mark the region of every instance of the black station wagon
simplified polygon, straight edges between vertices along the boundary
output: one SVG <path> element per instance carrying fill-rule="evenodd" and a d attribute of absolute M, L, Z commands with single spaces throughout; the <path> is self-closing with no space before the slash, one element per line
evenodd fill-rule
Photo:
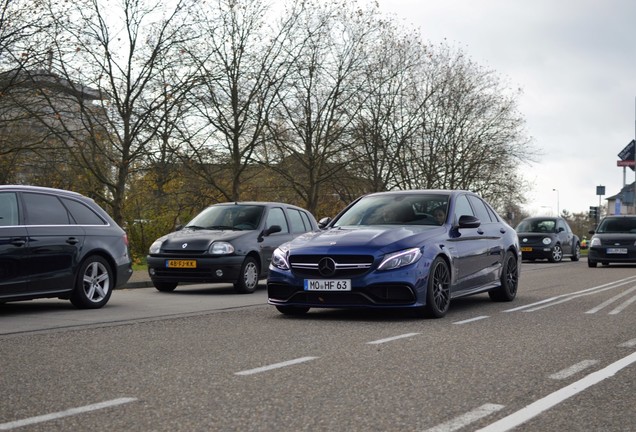
<path fill-rule="evenodd" d="M 181 229 L 157 239 L 151 246 L 147 259 L 149 275 L 156 289 L 160 291 L 173 291 L 179 283 L 207 283 L 232 282 L 238 293 L 253 293 L 257 287 L 259 279 L 266 276 L 273 251 L 280 245 L 304 233 L 318 230 L 318 225 L 313 215 L 304 209 L 288 204 L 272 202 L 239 202 L 215 204 L 205 209 Z"/>
<path fill-rule="evenodd" d="M 31 186 L 5 186 L 0 186 L 0 303 L 39 298 L 54 298 L 69 299 L 77 308 L 100 308 L 107 303 L 114 289 L 126 283 L 132 274 L 131 260 L 129 255 L 127 235 L 94 200 L 77 193 L 63 190 Z"/>

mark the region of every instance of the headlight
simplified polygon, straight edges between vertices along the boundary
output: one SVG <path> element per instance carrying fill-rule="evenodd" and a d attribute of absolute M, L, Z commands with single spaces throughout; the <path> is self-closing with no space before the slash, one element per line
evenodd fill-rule
<path fill-rule="evenodd" d="M 280 247 L 275 249 L 272 255 L 271 264 L 275 267 L 282 270 L 289 270 L 290 268 L 287 257 L 289 249 Z"/>
<path fill-rule="evenodd" d="M 225 255 L 229 254 L 234 253 L 234 249 L 233 245 L 227 242 L 214 242 L 209 248 L 209 253 L 213 255 Z"/>
<path fill-rule="evenodd" d="M 162 241 L 158 240 L 156 240 L 156 241 L 152 243 L 149 249 L 149 253 L 152 254 L 156 254 L 160 252 Z"/>
<path fill-rule="evenodd" d="M 377 270 L 390 270 L 400 268 L 411 264 L 415 262 L 422 256 L 422 251 L 418 248 L 413 248 L 393 253 L 386 256 L 379 266 Z"/>
<path fill-rule="evenodd" d="M 590 247 L 597 246 L 601 246 L 601 242 L 599 238 L 595 237 L 591 238 Z"/>
<path fill-rule="evenodd" d="M 548 245 L 552 243 L 552 239 L 548 237 L 544 237 L 546 238 L 543 238 L 542 242 L 544 245 Z"/>

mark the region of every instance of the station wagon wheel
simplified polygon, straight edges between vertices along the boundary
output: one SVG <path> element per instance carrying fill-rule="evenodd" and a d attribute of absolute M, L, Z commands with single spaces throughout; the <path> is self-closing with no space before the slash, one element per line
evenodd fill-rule
<path fill-rule="evenodd" d="M 502 302 L 507 301 L 512 301 L 516 297 L 519 279 L 518 270 L 518 263 L 511 251 L 507 251 L 504 257 L 504 260 L 502 266 L 502 272 L 500 280 L 500 287 L 492 290 L 488 291 L 489 297 L 494 301 L 498 301 Z"/>
<path fill-rule="evenodd" d="M 560 245 L 561 244 L 556 244 L 552 250 L 551 254 L 549 258 L 549 261 L 553 263 L 559 262 L 562 260 L 563 256 L 563 251 Z"/>
<path fill-rule="evenodd" d="M 234 285 L 235 290 L 239 293 L 252 293 L 255 291 L 258 284 L 259 276 L 259 268 L 257 263 L 255 259 L 251 257 L 246 257 L 242 265 L 238 281 Z"/>
<path fill-rule="evenodd" d="M 451 281 L 449 268 L 445 260 L 438 256 L 431 265 L 428 278 L 426 300 L 426 304 L 424 308 L 425 315 L 435 318 L 440 318 L 446 315 L 450 305 L 450 281 Z"/>
<path fill-rule="evenodd" d="M 104 258 L 94 255 L 87 258 L 81 265 L 78 272 L 74 289 L 70 297 L 71 303 L 78 308 L 89 309 L 100 308 L 106 304 L 111 296 L 114 280 L 113 273 L 109 264 Z"/>

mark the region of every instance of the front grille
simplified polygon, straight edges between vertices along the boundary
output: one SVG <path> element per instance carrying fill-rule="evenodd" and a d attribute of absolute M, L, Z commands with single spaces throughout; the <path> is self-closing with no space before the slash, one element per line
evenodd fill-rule
<path fill-rule="evenodd" d="M 604 246 L 612 247 L 613 246 L 630 246 L 634 245 L 634 239 L 601 239 L 601 244 Z"/>
<path fill-rule="evenodd" d="M 373 256 L 365 255 L 294 255 L 290 257 L 290 263 L 291 269 L 295 276 L 302 278 L 350 278 L 363 275 L 370 270 L 373 264 Z M 330 273 L 321 269 L 321 260 L 326 259 L 331 259 L 334 267 Z"/>

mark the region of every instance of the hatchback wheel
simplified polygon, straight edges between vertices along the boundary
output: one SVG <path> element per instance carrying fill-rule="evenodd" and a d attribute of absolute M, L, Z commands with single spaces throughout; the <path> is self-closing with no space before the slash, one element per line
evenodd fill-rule
<path fill-rule="evenodd" d="M 556 244 L 553 248 L 550 256 L 549 261 L 553 263 L 559 262 L 562 260 L 563 256 L 563 252 L 561 247 L 560 244 Z"/>
<path fill-rule="evenodd" d="M 252 293 L 255 291 L 258 284 L 259 276 L 259 268 L 257 263 L 255 259 L 251 257 L 246 257 L 241 268 L 239 279 L 234 285 L 235 289 L 238 293 Z"/>
<path fill-rule="evenodd" d="M 87 258 L 81 265 L 76 280 L 75 287 L 70 297 L 71 303 L 78 308 L 89 309 L 100 308 L 106 304 L 111 296 L 113 286 L 113 273 L 109 264 L 104 258 L 95 255 Z"/>
<path fill-rule="evenodd" d="M 591 261 L 588 259 L 588 267 L 593 268 L 597 267 L 597 262 Z"/>
<path fill-rule="evenodd" d="M 577 243 L 575 247 L 574 252 L 571 258 L 571 261 L 579 261 L 580 257 L 580 253 L 581 249 L 580 244 Z"/>
<path fill-rule="evenodd" d="M 449 268 L 445 260 L 437 256 L 431 265 L 428 278 L 426 298 L 426 304 L 423 310 L 425 316 L 436 318 L 441 318 L 445 316 L 448 311 L 450 304 L 450 273 Z"/>
<path fill-rule="evenodd" d="M 155 288 L 159 291 L 164 292 L 171 292 L 175 290 L 178 284 L 176 283 L 161 282 L 157 282 L 153 281 L 153 284 Z"/>
<path fill-rule="evenodd" d="M 489 291 L 488 293 L 491 300 L 504 302 L 505 301 L 512 301 L 516 296 L 518 285 L 518 264 L 512 252 L 508 251 L 505 255 L 502 267 L 502 272 L 500 280 L 500 287 Z"/>

